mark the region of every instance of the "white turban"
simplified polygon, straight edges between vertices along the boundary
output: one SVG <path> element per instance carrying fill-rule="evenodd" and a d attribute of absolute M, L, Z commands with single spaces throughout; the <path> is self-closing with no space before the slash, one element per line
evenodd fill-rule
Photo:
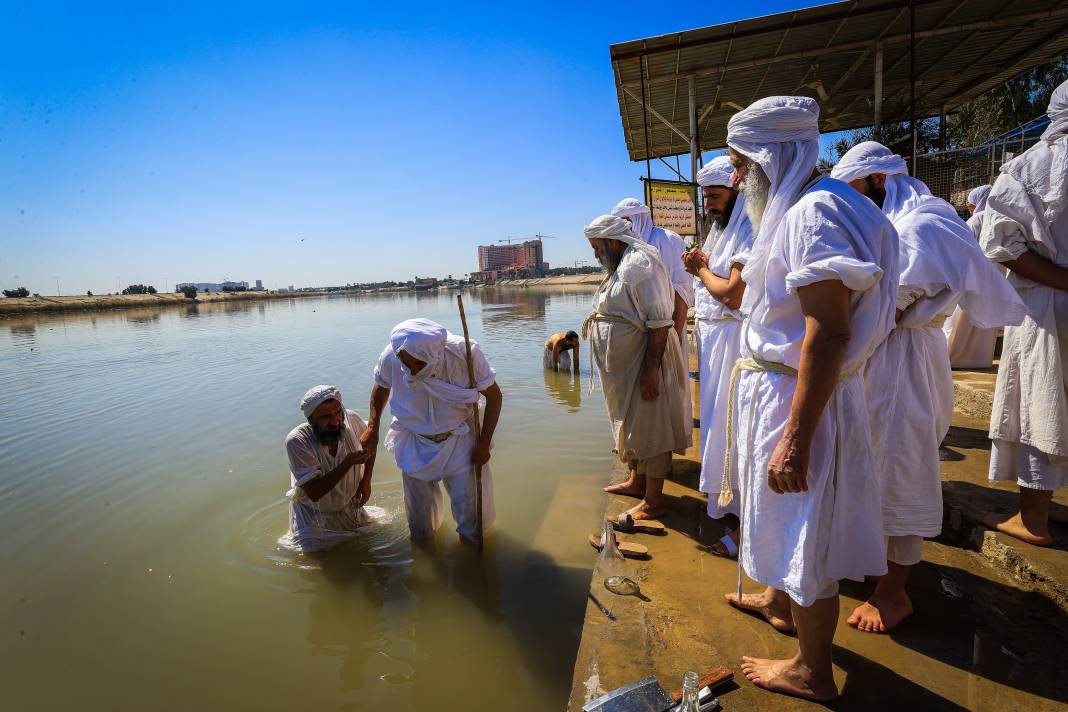
<path fill-rule="evenodd" d="M 733 116 L 728 123 L 727 145 L 763 168 L 771 184 L 766 208 L 762 217 L 750 259 L 743 271 L 743 279 L 750 283 L 765 271 L 769 239 L 760 239 L 760 235 L 773 235 L 787 211 L 796 201 L 814 173 L 819 153 L 819 107 L 816 101 L 806 97 L 772 96 L 757 101 Z M 752 306 L 749 300 L 755 298 L 759 290 L 747 289 L 743 307 Z"/>
<path fill-rule="evenodd" d="M 431 365 L 439 363 L 443 357 L 445 346 L 448 336 L 448 332 L 444 326 L 430 320 L 422 318 L 408 319 L 395 326 L 390 335 L 390 343 L 395 354 L 403 350 L 414 358 L 427 364 Z"/>
<path fill-rule="evenodd" d="M 1060 136 L 1068 132 L 1068 81 L 1065 81 L 1053 91 L 1047 111 L 1048 116 L 1051 122 L 1042 135 L 1042 139 L 1049 142 L 1055 141 Z"/>
<path fill-rule="evenodd" d="M 405 366 L 405 381 L 412 390 L 425 390 L 433 396 L 450 403 L 469 404 L 479 400 L 479 390 L 455 385 L 438 376 L 434 367 L 444 361 L 446 348 L 450 334 L 444 326 L 424 318 L 413 318 L 400 323 L 391 331 L 390 345 L 396 355 L 403 350 L 412 357 L 427 364 L 417 375 L 412 375 Z"/>
<path fill-rule="evenodd" d="M 990 185 L 981 185 L 971 190 L 968 195 L 966 201 L 975 206 L 975 213 L 980 213 L 985 209 L 988 198 L 992 188 Z"/>
<path fill-rule="evenodd" d="M 903 175 L 908 173 L 907 165 L 902 157 L 894 153 L 889 149 L 876 141 L 865 141 L 849 149 L 839 160 L 830 173 L 831 177 L 846 183 L 878 173 L 889 175 Z"/>
<path fill-rule="evenodd" d="M 875 141 L 865 141 L 855 146 L 845 153 L 831 172 L 831 177 L 847 182 L 879 173 L 886 175 L 885 194 L 881 209 L 891 222 L 896 221 L 919 206 L 931 194 L 927 185 L 918 179 L 908 176 L 907 165 L 902 157 L 893 153 L 890 149 Z"/>
<path fill-rule="evenodd" d="M 587 239 L 609 239 L 624 242 L 633 250 L 620 264 L 617 274 L 622 281 L 629 283 L 637 283 L 654 273 L 658 266 L 664 270 L 665 277 L 670 281 L 666 268 L 663 264 L 657 249 L 648 244 L 636 235 L 631 224 L 619 217 L 611 215 L 601 215 L 590 223 L 583 231 Z"/>
<path fill-rule="evenodd" d="M 717 156 L 698 171 L 696 178 L 698 185 L 702 187 L 715 186 L 719 186 L 732 187 L 732 179 L 733 169 L 728 156 Z"/>
<path fill-rule="evenodd" d="M 331 385 L 318 385 L 307 391 L 301 400 L 299 406 L 305 417 L 310 417 L 317 407 L 328 400 L 336 400 L 342 404 L 342 398 L 340 390 L 336 387 Z"/>
<path fill-rule="evenodd" d="M 645 241 L 649 240 L 653 227 L 650 208 L 634 198 L 627 198 L 619 202 L 616 207 L 611 211 L 611 215 L 622 218 L 629 218 L 635 235 Z"/>

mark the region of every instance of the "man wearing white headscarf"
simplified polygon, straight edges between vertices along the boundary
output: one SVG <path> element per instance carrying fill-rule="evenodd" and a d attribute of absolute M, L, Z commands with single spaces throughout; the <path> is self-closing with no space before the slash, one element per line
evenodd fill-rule
<path fill-rule="evenodd" d="M 1064 513 L 1050 510 L 1052 492 L 1068 483 L 1068 238 L 1068 87 L 1067 81 L 1054 90 L 1047 112 L 1051 122 L 1038 143 L 1004 166 L 991 191 L 984 214 L 980 243 L 988 258 L 1009 268 L 1008 278 L 1028 309 L 1022 325 L 1006 328 L 995 391 L 990 430 L 991 446 L 990 479 L 1016 481 L 1020 488 L 1020 511 L 1010 516 L 986 512 L 979 520 L 984 524 L 1034 545 L 1045 546 L 1051 543 L 1048 522 L 1051 516 L 1061 519 Z"/>
<path fill-rule="evenodd" d="M 720 156 L 713 159 L 697 173 L 697 182 L 701 189 L 710 228 L 702 248 L 689 251 L 683 256 L 687 271 L 694 275 L 695 309 L 694 335 L 699 366 L 701 471 L 699 488 L 710 495 L 707 507 L 709 516 L 716 520 L 727 514 L 738 515 L 738 499 L 721 508 L 718 502 L 725 458 L 727 410 L 730 376 L 740 352 L 743 314 L 739 309 L 745 288 L 741 275 L 752 247 L 753 233 L 743 202 L 732 182 L 732 170 L 729 157 Z M 711 550 L 717 555 L 731 557 L 736 555 L 740 531 L 727 533 Z M 737 474 L 730 472 L 732 487 L 737 488 Z"/>
<path fill-rule="evenodd" d="M 968 312 L 958 305 L 943 327 L 947 340 L 951 366 L 960 369 L 988 368 L 992 366 L 998 332 L 997 328 L 984 329 L 976 326 Z M 967 222 L 977 241 L 981 233 L 984 213 L 991 186 L 984 185 L 972 189 L 967 196 L 966 203 L 970 216 Z M 1001 280 L 1006 279 L 1000 267 Z"/>
<path fill-rule="evenodd" d="M 741 310 L 748 315 L 736 374 L 736 408 L 729 413 L 737 462 L 742 533 L 738 562 L 751 578 L 769 586 L 761 595 L 727 594 L 730 603 L 762 612 L 778 629 L 797 628 L 799 652 L 785 661 L 744 657 L 742 671 L 755 686 L 825 702 L 839 694 L 832 675 L 832 644 L 838 618 L 838 581 L 886 574 L 885 551 L 862 373 L 868 359 L 893 326 L 897 287 L 897 237 L 892 225 L 873 203 L 837 180 L 822 177 L 816 169 L 819 150 L 818 104 L 807 97 L 771 97 L 759 100 L 730 119 L 727 138 L 736 184 L 740 183 L 757 237 L 741 278 L 747 283 Z M 719 501 L 727 505 L 735 495 L 725 477 Z"/>
<path fill-rule="evenodd" d="M 634 198 L 626 198 L 613 208 L 611 215 L 629 220 L 634 234 L 657 249 L 664 265 L 667 269 L 674 293 L 673 313 L 672 318 L 685 354 L 686 338 L 686 320 L 689 307 L 694 304 L 694 289 L 692 277 L 685 270 L 682 259 L 685 251 L 685 242 L 680 236 L 672 231 L 653 225 L 650 208 Z"/>
<path fill-rule="evenodd" d="M 439 483 L 448 491 L 452 514 L 463 542 L 478 542 L 476 467 L 481 467 L 483 499 L 483 530 L 491 526 L 494 516 L 491 473 L 488 464 L 491 445 L 503 398 L 493 370 L 477 342 L 470 342 L 475 388 L 470 387 L 465 338 L 449 333 L 444 326 L 420 317 L 396 325 L 376 365 L 365 446 L 372 449 L 377 445 L 381 416 L 388 401 L 393 415 L 385 443 L 402 473 L 405 505 L 411 538 L 417 542 L 431 539 L 443 520 L 443 500 Z M 476 440 L 473 405 L 482 395 L 486 398 L 480 438 Z"/>
<path fill-rule="evenodd" d="M 321 385 L 309 390 L 300 401 L 300 408 L 307 420 L 292 430 L 285 439 L 285 448 L 291 476 L 291 486 L 286 495 L 289 502 L 289 542 L 305 552 L 321 551 L 355 536 L 358 528 L 370 520 L 363 507 L 371 493 L 371 482 L 375 452 L 361 447 L 359 440 L 367 426 L 356 412 L 344 408 L 340 391 L 335 386 Z"/>
<path fill-rule="evenodd" d="M 662 493 L 664 478 L 670 473 L 672 452 L 683 453 L 692 441 L 692 424 L 685 421 L 684 411 L 690 411 L 687 374 L 677 333 L 672 327 L 673 292 L 667 271 L 657 250 L 639 239 L 626 219 L 603 214 L 583 230 L 595 254 L 608 273 L 595 294 L 593 310 L 583 325 L 583 335 L 590 343 L 590 357 L 600 376 L 618 458 L 629 467 L 626 482 L 606 488 L 608 492 L 642 497 L 642 501 L 627 513 L 636 520 L 661 517 L 665 508 Z"/>
<path fill-rule="evenodd" d="M 951 426 L 954 400 L 953 381 L 945 336 L 940 327 L 958 304 L 966 308 L 976 324 L 988 328 L 1022 321 L 1024 308 L 1012 289 L 983 254 L 970 229 L 947 201 L 932 195 L 925 184 L 909 175 L 904 159 L 876 141 L 865 141 L 846 151 L 830 175 L 848 184 L 878 205 L 893 224 L 899 239 L 896 327 L 870 357 L 865 370 L 866 394 L 871 417 L 872 447 L 880 487 L 888 573 L 880 579 L 870 599 L 855 609 L 847 622 L 862 631 L 880 633 L 891 630 L 913 611 L 906 587 L 910 568 L 921 560 L 922 539 L 940 534 L 943 512 L 938 448 Z"/>

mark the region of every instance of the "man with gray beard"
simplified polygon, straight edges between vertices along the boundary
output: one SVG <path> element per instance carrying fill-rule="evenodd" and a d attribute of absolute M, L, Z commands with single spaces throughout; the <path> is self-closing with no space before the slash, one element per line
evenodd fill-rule
<path fill-rule="evenodd" d="M 596 293 L 593 311 L 583 325 L 583 337 L 589 341 L 591 358 L 600 376 L 618 458 L 628 466 L 628 478 L 616 492 L 641 497 L 642 501 L 627 512 L 634 520 L 655 519 L 665 512 L 662 493 L 664 478 L 670 473 L 672 451 L 682 454 L 691 442 L 691 428 L 684 415 L 689 409 L 687 376 L 678 335 L 673 326 L 674 293 L 667 270 L 656 249 L 639 239 L 625 219 L 603 214 L 583 230 L 598 260 L 608 273 Z"/>
<path fill-rule="evenodd" d="M 736 185 L 741 185 L 757 238 L 741 276 L 746 285 L 741 310 L 748 315 L 741 354 L 732 375 L 734 400 L 727 418 L 738 474 L 742 536 L 738 562 L 750 578 L 767 586 L 760 595 L 727 594 L 729 603 L 762 613 L 777 629 L 797 631 L 799 652 L 784 660 L 743 657 L 742 673 L 759 688 L 819 701 L 830 701 L 839 695 L 832 673 L 832 647 L 839 612 L 838 581 L 886 573 L 885 548 L 863 380 L 864 364 L 893 327 L 897 294 L 898 248 L 896 230 L 874 204 L 840 181 L 822 177 L 815 169 L 819 151 L 818 104 L 807 97 L 767 97 L 738 113 L 729 121 L 727 139 Z M 735 498 L 728 477 L 723 478 L 719 505 L 727 506 Z"/>

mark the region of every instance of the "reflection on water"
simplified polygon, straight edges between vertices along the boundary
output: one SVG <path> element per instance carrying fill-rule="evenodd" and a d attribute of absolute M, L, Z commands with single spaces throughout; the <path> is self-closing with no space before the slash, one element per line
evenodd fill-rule
<path fill-rule="evenodd" d="M 580 380 L 568 374 L 542 374 L 541 351 L 547 335 L 579 324 L 589 308 L 590 292 L 498 290 L 464 296 L 473 338 L 484 345 L 506 397 L 493 456 L 498 523 L 481 558 L 456 544 L 447 520 L 434 548 L 413 550 L 407 536 L 399 474 L 387 452 L 379 453 L 371 502 L 388 520 L 324 556 L 303 556 L 279 543 L 287 525 L 284 435 L 302 419 L 296 403 L 311 384 L 337 383 L 350 407 L 366 414 L 373 366 L 395 322 L 422 315 L 460 332 L 454 294 L 393 295 L 188 304 L 174 308 L 0 320 L 0 390 L 14 407 L 0 408 L 0 556 L 6 565 L 0 595 L 0 628 L 13 634 L 0 649 L 0 665 L 5 671 L 5 708 L 166 709 L 318 707 L 324 709 L 560 709 L 565 705 L 593 559 L 581 533 L 596 525 L 603 503 L 597 484 L 611 468 L 610 439 L 599 392 L 582 402 Z M 552 519 L 557 496 L 568 500 L 567 522 Z M 53 684 L 56 669 L 65 671 L 63 685 Z M 552 460 L 539 455 L 552 443 Z"/>

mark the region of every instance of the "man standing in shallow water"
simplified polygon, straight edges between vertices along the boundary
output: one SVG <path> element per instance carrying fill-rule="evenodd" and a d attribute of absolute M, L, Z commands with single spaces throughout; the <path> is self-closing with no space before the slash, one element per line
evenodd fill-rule
<path fill-rule="evenodd" d="M 578 334 L 574 331 L 554 333 L 545 343 L 543 355 L 543 367 L 558 372 L 562 369 L 566 374 L 572 367 L 575 374 L 579 374 L 579 350 L 580 340 Z"/>

